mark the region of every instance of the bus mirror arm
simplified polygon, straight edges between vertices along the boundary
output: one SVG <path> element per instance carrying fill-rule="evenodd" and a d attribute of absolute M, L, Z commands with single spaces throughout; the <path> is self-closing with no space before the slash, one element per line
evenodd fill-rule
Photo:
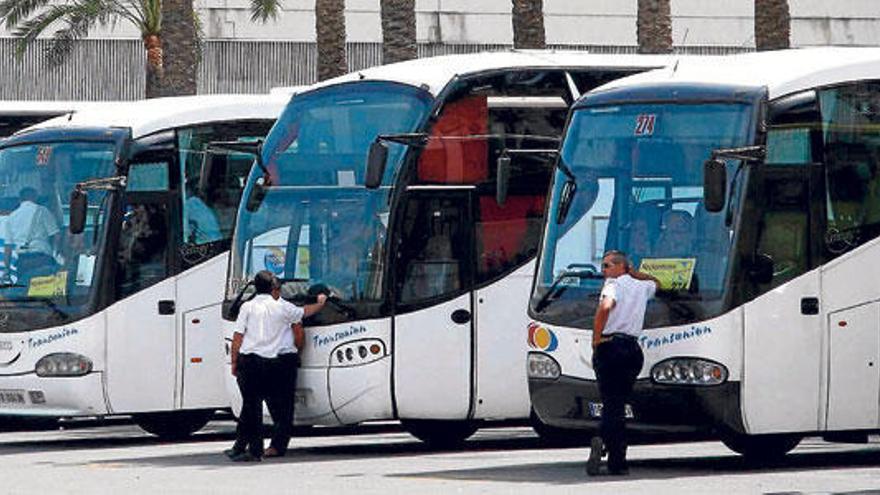
<path fill-rule="evenodd" d="M 87 190 L 96 190 L 113 191 L 126 187 L 127 180 L 125 176 L 117 176 L 115 177 L 103 178 L 87 180 L 76 184 L 74 190 L 70 193 L 69 216 L 69 232 L 72 234 L 80 234 L 84 231 L 87 219 L 88 209 L 88 203 Z"/>
<path fill-rule="evenodd" d="M 704 206 L 707 211 L 713 213 L 721 212 L 728 199 L 726 159 L 740 160 L 740 166 L 737 170 L 738 176 L 743 164 L 761 162 L 766 154 L 766 148 L 762 146 L 749 146 L 736 148 L 725 148 L 713 150 L 709 159 L 704 162 L 703 173 Z"/>

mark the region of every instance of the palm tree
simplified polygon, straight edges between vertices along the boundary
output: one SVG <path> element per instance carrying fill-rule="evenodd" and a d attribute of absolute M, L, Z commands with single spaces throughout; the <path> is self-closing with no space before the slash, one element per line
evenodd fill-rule
<path fill-rule="evenodd" d="M 754 15 L 755 19 L 754 26 L 756 48 L 758 51 L 784 49 L 790 48 L 790 41 L 791 21 L 788 0 L 754 0 Z"/>
<path fill-rule="evenodd" d="M 46 55 L 51 65 L 56 66 L 64 61 L 73 48 L 74 42 L 87 36 L 92 29 L 111 25 L 122 20 L 136 26 L 141 34 L 146 54 L 145 94 L 147 98 L 159 95 L 162 76 L 163 57 L 160 33 L 161 23 L 161 0 L 0 0 L 0 19 L 18 40 L 15 53 L 20 57 L 39 36 L 57 23 L 62 25 L 53 32 L 51 43 Z"/>
<path fill-rule="evenodd" d="M 344 12 L 345 0 L 315 0 L 317 55 L 318 80 L 321 81 L 347 73 L 347 67 L 345 45 L 346 37 Z"/>
<path fill-rule="evenodd" d="M 672 53 L 672 26 L 670 0 L 638 0 L 637 27 L 638 53 Z"/>
<path fill-rule="evenodd" d="M 546 47 L 543 8 L 543 0 L 512 0 L 512 17 L 514 48 L 523 49 L 542 49 Z"/>
<path fill-rule="evenodd" d="M 193 0 L 161 0 L 162 34 L 162 49 L 164 56 L 164 76 L 161 83 L 162 89 L 162 94 L 166 96 L 193 95 L 197 93 L 197 75 L 199 59 L 199 51 L 198 47 L 199 39 L 198 26 L 193 7 Z"/>
<path fill-rule="evenodd" d="M 381 0 L 380 5 L 382 30 L 383 34 L 383 63 L 388 64 L 417 58 L 415 0 Z"/>

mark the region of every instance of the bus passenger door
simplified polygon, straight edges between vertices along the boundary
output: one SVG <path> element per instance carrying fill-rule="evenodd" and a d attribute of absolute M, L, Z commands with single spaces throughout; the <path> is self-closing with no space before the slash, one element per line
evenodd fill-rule
<path fill-rule="evenodd" d="M 107 349 L 107 386 L 111 406 L 114 413 L 173 410 L 177 375 L 177 341 L 175 302 L 176 296 L 175 279 L 170 277 L 171 257 L 171 205 L 169 201 L 168 163 L 161 155 L 131 165 L 127 190 L 125 195 L 124 218 L 115 255 L 117 259 L 115 303 L 108 308 Z"/>
<path fill-rule="evenodd" d="M 760 295 L 744 306 L 743 369 L 741 405 L 746 431 L 751 434 L 815 431 L 819 424 L 820 371 L 822 335 L 822 320 L 819 315 L 820 271 L 812 269 L 815 244 L 813 221 L 821 204 L 821 189 L 815 185 L 821 180 L 820 167 L 814 164 L 799 164 L 767 164 L 758 174 L 764 193 L 759 192 L 761 211 L 757 226 L 756 253 L 772 260 L 772 275 L 770 281 L 760 282 L 753 276 L 749 281 Z"/>
<path fill-rule="evenodd" d="M 473 298 L 471 290 L 474 266 L 473 256 L 472 187 L 467 186 L 410 187 L 404 198 L 401 211 L 402 217 L 398 222 L 400 235 L 395 242 L 395 271 L 396 311 L 393 328 L 393 391 L 399 417 L 405 419 L 467 419 L 470 413 L 472 396 L 473 322 Z"/>

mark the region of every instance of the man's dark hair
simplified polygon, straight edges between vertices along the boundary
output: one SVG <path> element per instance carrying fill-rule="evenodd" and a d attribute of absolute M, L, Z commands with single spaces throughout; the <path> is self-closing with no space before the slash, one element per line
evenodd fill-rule
<path fill-rule="evenodd" d="M 276 283 L 276 278 L 274 274 L 267 270 L 262 270 L 255 275 L 254 280 L 254 286 L 257 294 L 271 294 L 272 290 Z"/>
<path fill-rule="evenodd" d="M 613 262 L 619 264 L 628 264 L 628 259 L 626 253 L 622 251 L 618 250 L 607 250 L 603 255 L 603 259 L 610 256 Z"/>

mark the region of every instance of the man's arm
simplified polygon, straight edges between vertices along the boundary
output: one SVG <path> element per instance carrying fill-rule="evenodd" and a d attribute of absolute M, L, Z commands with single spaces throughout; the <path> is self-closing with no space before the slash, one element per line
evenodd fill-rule
<path fill-rule="evenodd" d="M 236 332 L 233 335 L 233 337 L 230 354 L 231 358 L 231 372 L 233 376 L 237 376 L 237 363 L 239 355 L 240 348 L 243 340 L 243 334 Z"/>
<path fill-rule="evenodd" d="M 297 349 L 301 351 L 304 347 L 305 335 L 303 325 L 300 323 L 296 323 L 292 325 L 292 329 L 294 337 L 294 343 Z"/>
<path fill-rule="evenodd" d="M 303 307 L 303 318 L 309 317 L 315 314 L 321 310 L 324 306 L 328 297 L 324 294 L 318 294 L 316 303 L 307 305 Z"/>
<path fill-rule="evenodd" d="M 600 301 L 595 315 L 593 324 L 592 347 L 595 350 L 604 340 L 602 336 L 604 329 L 611 311 L 615 303 L 614 299 L 608 297 L 604 297 Z"/>

